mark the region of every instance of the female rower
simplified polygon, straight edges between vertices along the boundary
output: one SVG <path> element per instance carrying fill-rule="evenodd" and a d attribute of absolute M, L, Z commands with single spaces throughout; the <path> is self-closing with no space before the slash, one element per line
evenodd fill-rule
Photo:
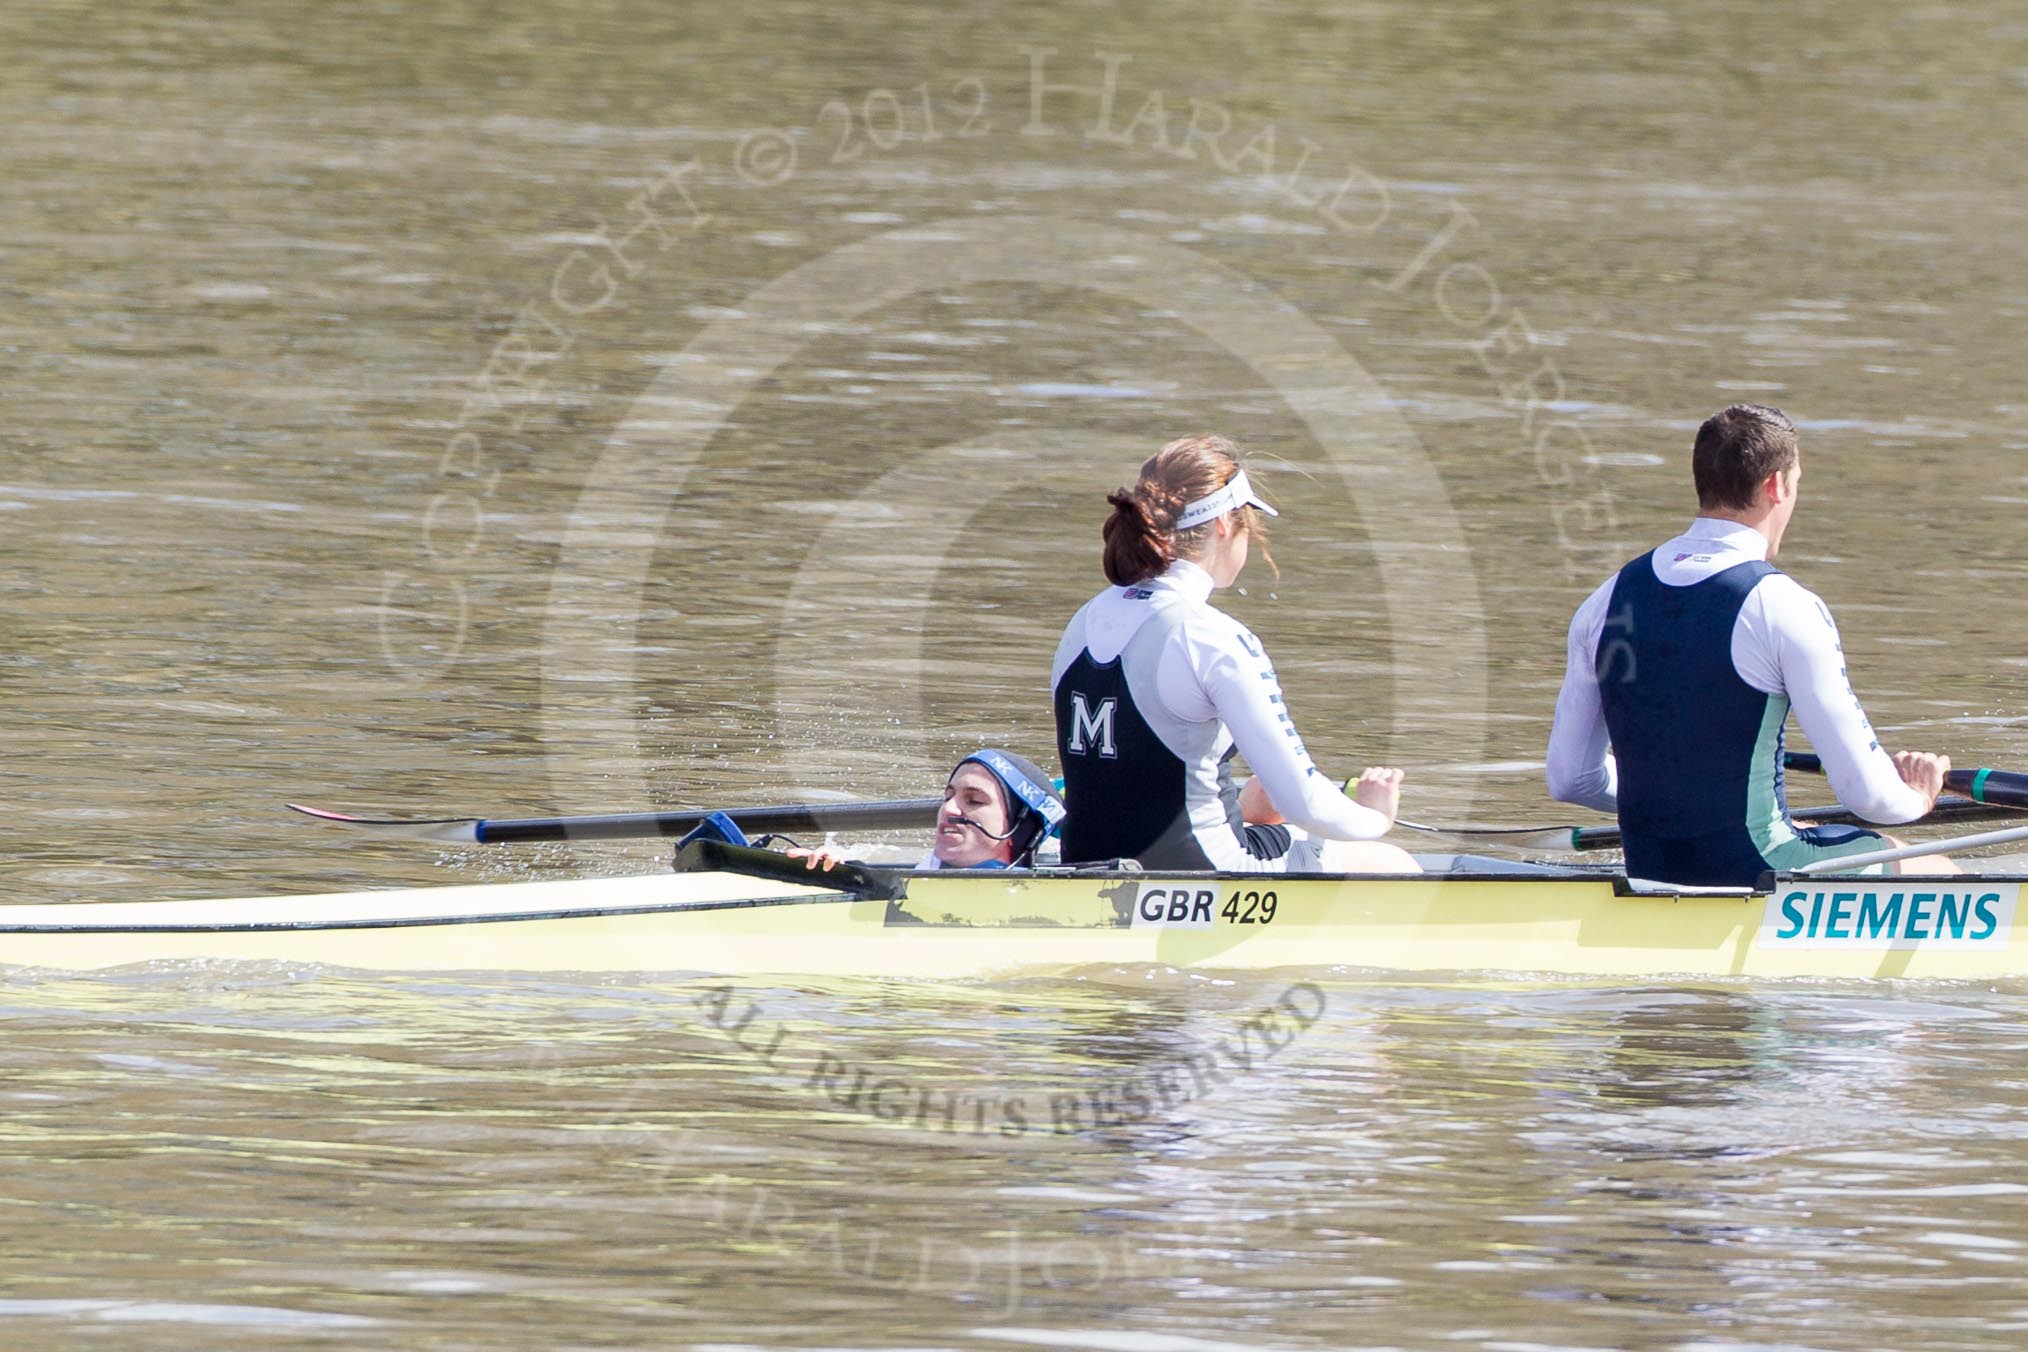
<path fill-rule="evenodd" d="M 1050 778 L 1029 760 L 1005 750 L 986 748 L 969 755 L 954 768 L 947 782 L 931 853 L 917 865 L 918 869 L 1031 867 L 1035 849 L 1065 818 L 1065 807 L 1052 788 Z M 844 857 L 826 845 L 814 849 L 790 848 L 790 856 L 804 859 L 808 868 L 830 869 Z"/>
<path fill-rule="evenodd" d="M 1407 852 L 1376 840 L 1393 825 L 1403 773 L 1391 768 L 1367 769 L 1348 796 L 1318 772 L 1289 718 L 1274 670 L 1258 640 L 1244 626 L 1207 603 L 1214 588 L 1231 585 L 1247 562 L 1250 541 L 1266 532 L 1257 514 L 1279 515 L 1254 494 L 1231 440 L 1207 433 L 1171 442 L 1143 464 L 1136 484 L 1108 495 L 1114 512 L 1104 527 L 1104 571 L 1114 585 L 1083 606 L 1066 629 L 1051 671 L 1059 751 L 1070 815 L 1062 836 L 1066 864 L 1132 857 L 1149 868 L 1245 871 L 1418 872 Z M 1235 749 L 1247 758 L 1262 792 L 1248 792 L 1245 812 L 1226 766 Z"/>

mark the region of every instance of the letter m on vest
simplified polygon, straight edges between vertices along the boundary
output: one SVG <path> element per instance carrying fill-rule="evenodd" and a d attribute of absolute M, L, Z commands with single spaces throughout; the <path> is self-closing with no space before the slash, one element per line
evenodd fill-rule
<path fill-rule="evenodd" d="M 1094 745 L 1100 756 L 1109 759 L 1117 758 L 1115 730 L 1116 697 L 1101 699 L 1095 711 L 1090 707 L 1082 693 L 1072 692 L 1072 717 L 1067 750 L 1074 754 L 1087 754 Z"/>

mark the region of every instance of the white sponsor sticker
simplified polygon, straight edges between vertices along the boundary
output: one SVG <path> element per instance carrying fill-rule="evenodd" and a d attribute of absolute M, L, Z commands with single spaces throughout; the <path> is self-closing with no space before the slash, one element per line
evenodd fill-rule
<path fill-rule="evenodd" d="M 2009 946 L 2020 884 L 1964 882 L 1950 877 L 1795 882 L 1783 884 L 1768 896 L 1758 937 L 1760 948 L 1900 949 L 1915 948 L 1983 949 Z"/>
<path fill-rule="evenodd" d="M 1143 884 L 1134 901 L 1132 926 L 1137 928 L 1150 927 L 1196 929 L 1210 929 L 1214 927 L 1219 893 L 1209 884 L 1179 882 L 1172 884 Z"/>

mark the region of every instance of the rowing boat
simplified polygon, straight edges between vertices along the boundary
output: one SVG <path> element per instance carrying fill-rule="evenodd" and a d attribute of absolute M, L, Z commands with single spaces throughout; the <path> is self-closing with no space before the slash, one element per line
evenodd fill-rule
<path fill-rule="evenodd" d="M 701 841 L 684 848 L 687 870 L 633 877 L 216 900 L 28 905 L 0 911 L 0 964 L 89 971 L 145 962 L 250 961 L 409 971 L 512 970 L 973 978 L 1098 964 L 1240 969 L 1341 967 L 1412 972 L 1480 971 L 1610 977 L 1990 978 L 2028 974 L 2028 938 L 2014 923 L 2023 875 L 1910 878 L 1781 877 L 1762 890 L 1658 889 L 1595 869 L 1510 863 L 1472 855 L 1418 855 L 1429 873 L 1382 877 L 1226 875 L 1083 870 L 902 872 L 849 866 L 812 876 L 772 854 Z"/>

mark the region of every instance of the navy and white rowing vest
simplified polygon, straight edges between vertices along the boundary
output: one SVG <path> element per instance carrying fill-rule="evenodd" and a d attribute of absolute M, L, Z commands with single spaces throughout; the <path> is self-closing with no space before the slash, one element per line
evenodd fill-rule
<path fill-rule="evenodd" d="M 1100 663 L 1088 649 L 1081 649 L 1062 672 L 1054 689 L 1059 765 L 1063 768 L 1068 815 L 1062 831 L 1062 857 L 1067 864 L 1132 857 L 1149 867 L 1195 870 L 1219 868 L 1197 838 L 1207 800 L 1219 804 L 1216 816 L 1240 848 L 1249 848 L 1229 770 L 1234 745 L 1218 723 L 1190 725 L 1166 719 L 1169 741 L 1158 735 L 1143 712 L 1141 691 L 1153 692 L 1162 650 L 1184 617 L 1185 605 L 1150 597 L 1152 612 L 1116 658 Z M 1183 755 L 1171 749 L 1170 741 L 1182 742 Z"/>
<path fill-rule="evenodd" d="M 1174 576 L 1105 593 L 1077 613 L 1058 648 L 1053 698 L 1068 817 L 1062 831 L 1064 862 L 1075 863 L 1131 858 L 1148 867 L 1185 870 L 1272 870 L 1285 867 L 1293 836 L 1286 826 L 1244 825 L 1229 767 L 1237 743 L 1221 717 L 1186 717 L 1167 707 L 1160 692 L 1164 654 L 1188 624 L 1198 646 L 1221 650 L 1252 672 L 1262 699 L 1271 701 L 1290 747 L 1273 746 L 1284 757 L 1303 755 L 1292 724 L 1288 724 L 1271 664 L 1245 627 L 1193 596 L 1191 583 L 1209 591 L 1209 580 L 1179 564 Z M 1131 633 L 1115 656 L 1101 661 L 1087 646 L 1086 620 L 1100 612 L 1103 624 L 1131 624 Z"/>
<path fill-rule="evenodd" d="M 1742 562 L 1687 586 L 1669 586 L 1657 577 L 1651 553 L 1629 562 L 1617 575 L 1593 663 L 1618 771 L 1618 812 L 1629 875 L 1693 885 L 1752 885 L 1770 866 L 1767 855 L 1798 839 L 1785 801 L 1782 756 L 1788 697 L 1758 690 L 1739 676 L 1731 657 L 1734 626 L 1753 588 L 1778 570 L 1763 561 Z"/>
<path fill-rule="evenodd" d="M 1132 857 L 1151 867 L 1266 872 L 1319 868 L 1323 841 L 1377 839 L 1392 825 L 1388 817 L 1353 801 L 1317 769 L 1290 718 L 1276 671 L 1258 639 L 1241 623 L 1208 603 L 1216 584 L 1200 566 L 1178 559 L 1159 577 L 1134 586 L 1110 588 L 1089 601 L 1068 624 L 1053 661 L 1051 681 L 1069 817 L 1064 836 L 1064 857 L 1069 863 Z M 1287 826 L 1242 825 L 1227 762 L 1236 750 L 1244 756 Z"/>

